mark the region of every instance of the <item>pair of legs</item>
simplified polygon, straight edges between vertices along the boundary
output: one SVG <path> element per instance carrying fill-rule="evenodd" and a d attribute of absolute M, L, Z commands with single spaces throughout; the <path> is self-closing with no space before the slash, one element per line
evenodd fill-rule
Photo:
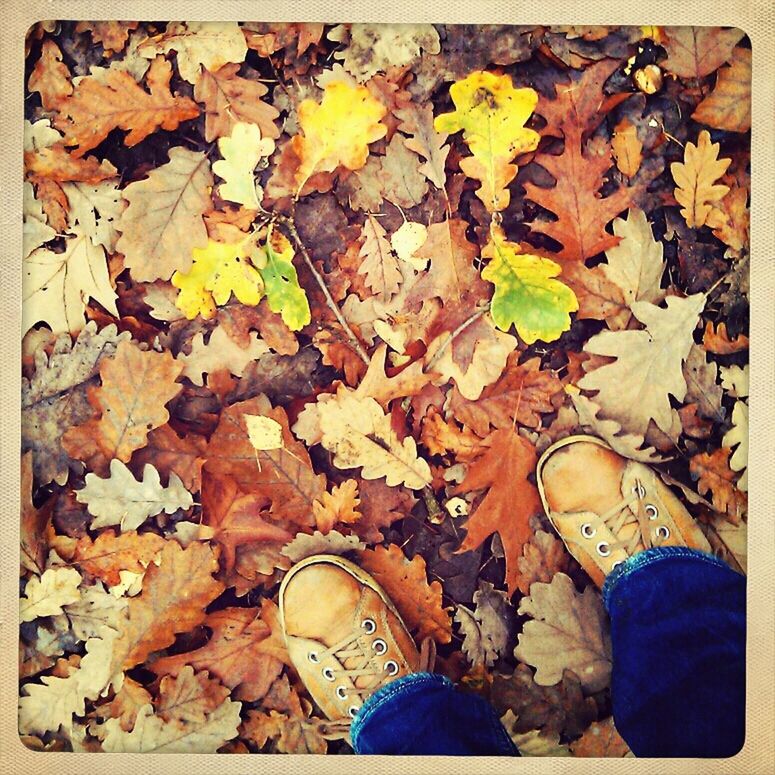
<path fill-rule="evenodd" d="M 601 587 L 611 623 L 613 716 L 617 729 L 637 757 L 727 757 L 739 752 L 744 740 L 745 678 L 745 578 L 709 553 L 706 541 L 686 510 L 647 467 L 622 458 L 592 438 L 569 440 L 550 450 L 538 465 L 537 480 L 548 516 L 573 555 Z M 286 640 L 293 663 L 314 699 L 328 718 L 351 720 L 350 739 L 357 754 L 519 755 L 492 707 L 480 697 L 459 691 L 446 678 L 429 672 L 432 657 L 427 646 L 418 650 L 388 597 L 366 573 L 340 557 L 318 556 L 302 562 L 288 573 L 281 589 L 280 603 Z"/>

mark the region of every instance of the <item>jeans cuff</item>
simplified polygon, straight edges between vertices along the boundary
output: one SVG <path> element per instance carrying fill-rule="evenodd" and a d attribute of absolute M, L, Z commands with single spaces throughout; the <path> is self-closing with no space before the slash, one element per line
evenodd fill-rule
<path fill-rule="evenodd" d="M 420 672 L 407 675 L 393 681 L 382 687 L 369 697 L 358 711 L 351 724 L 350 735 L 353 746 L 357 751 L 357 739 L 363 726 L 373 714 L 377 712 L 379 708 L 399 694 L 424 685 L 446 685 L 453 689 L 454 685 L 449 679 L 442 675 L 426 672 Z"/>
<path fill-rule="evenodd" d="M 698 550 L 682 546 L 665 546 L 663 547 L 653 547 L 637 553 L 633 555 L 619 565 L 609 574 L 605 580 L 602 592 L 603 599 L 606 609 L 610 614 L 609 605 L 609 600 L 615 588 L 623 578 L 627 577 L 641 569 L 660 561 L 669 560 L 673 558 L 687 558 L 699 562 L 706 562 L 723 567 L 728 567 L 723 561 L 714 555 Z"/>

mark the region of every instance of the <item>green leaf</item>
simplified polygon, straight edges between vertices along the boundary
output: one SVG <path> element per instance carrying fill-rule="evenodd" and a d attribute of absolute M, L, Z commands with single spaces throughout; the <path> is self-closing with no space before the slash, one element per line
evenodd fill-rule
<path fill-rule="evenodd" d="M 281 240 L 281 252 L 276 252 L 269 238 L 264 249 L 266 254 L 266 266 L 259 270 L 263 279 L 267 298 L 271 312 L 280 313 L 284 322 L 292 331 L 298 331 L 310 322 L 311 316 L 309 305 L 304 290 L 299 286 L 296 270 L 292 263 L 293 253 L 291 246 L 281 235 L 276 235 L 276 239 Z"/>
<path fill-rule="evenodd" d="M 578 309 L 578 302 L 572 290 L 555 278 L 561 270 L 558 264 L 548 259 L 533 255 L 519 253 L 519 247 L 514 243 L 490 240 L 482 254 L 492 259 L 482 272 L 482 278 L 494 284 L 495 290 L 491 304 L 491 315 L 498 328 L 507 332 L 513 322 L 519 336 L 529 345 L 540 339 L 547 342 L 557 339 L 562 333 L 570 328 L 570 313 Z"/>

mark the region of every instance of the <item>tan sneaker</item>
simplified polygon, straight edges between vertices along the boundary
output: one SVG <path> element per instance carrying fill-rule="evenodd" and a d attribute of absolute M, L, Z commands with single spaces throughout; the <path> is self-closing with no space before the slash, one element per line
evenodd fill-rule
<path fill-rule="evenodd" d="M 565 438 L 549 447 L 538 461 L 536 473 L 537 484 L 546 514 L 570 552 L 596 584 L 601 587 L 607 575 L 619 564 L 637 552 L 656 546 L 684 546 L 710 552 L 711 548 L 699 527 L 683 505 L 649 466 L 622 457 L 599 438 L 581 435 Z"/>
<path fill-rule="evenodd" d="M 412 673 L 430 669 L 434 656 L 432 641 L 424 641 L 421 654 L 389 597 L 371 576 L 348 560 L 335 555 L 317 555 L 305 559 L 291 568 L 284 578 L 279 591 L 280 620 L 291 660 L 305 686 L 324 714 L 330 719 L 348 722 L 371 694 L 389 682 Z"/>

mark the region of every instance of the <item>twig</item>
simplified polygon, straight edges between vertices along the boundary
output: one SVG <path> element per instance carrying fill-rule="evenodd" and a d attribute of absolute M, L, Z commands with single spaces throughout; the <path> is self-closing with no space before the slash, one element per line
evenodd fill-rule
<path fill-rule="evenodd" d="M 287 230 L 296 248 L 301 254 L 308 268 L 318 284 L 324 295 L 328 305 L 351 341 L 354 351 L 368 367 L 370 360 L 365 350 L 342 314 L 332 296 L 322 276 L 315 267 L 307 249 L 300 236 L 292 219 L 282 215 L 275 215 L 275 219 Z"/>
<path fill-rule="evenodd" d="M 462 323 L 454 330 L 439 348 L 430 360 L 426 365 L 424 371 L 432 371 L 433 366 L 437 363 L 453 340 L 461 333 L 473 323 L 485 314 L 491 308 L 489 303 L 481 308 Z"/>
<path fill-rule="evenodd" d="M 439 524 L 443 519 L 439 519 L 439 515 L 443 513 L 440 505 L 439 504 L 431 487 L 427 485 L 422 488 L 422 495 L 427 511 L 429 520 L 434 524 Z"/>

